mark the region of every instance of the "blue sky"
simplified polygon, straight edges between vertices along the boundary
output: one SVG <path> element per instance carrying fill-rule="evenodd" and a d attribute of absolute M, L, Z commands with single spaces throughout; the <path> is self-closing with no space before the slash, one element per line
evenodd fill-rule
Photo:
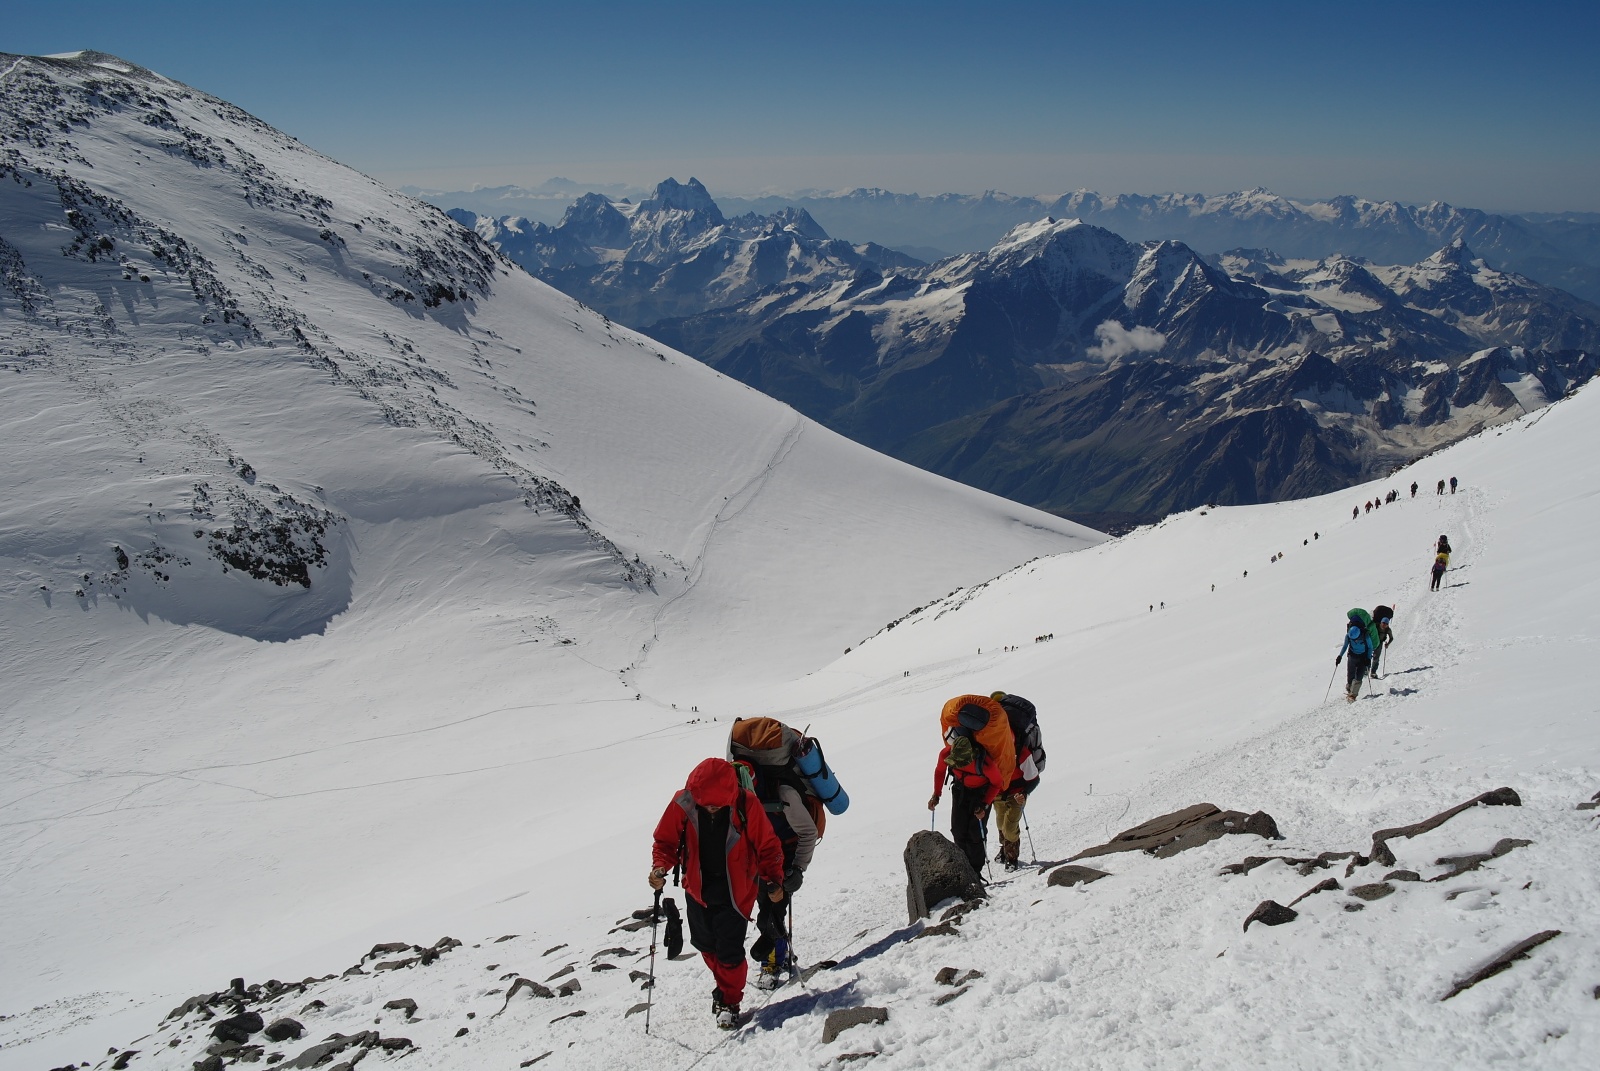
<path fill-rule="evenodd" d="M 1295 197 L 1349 193 L 1501 209 L 1600 211 L 1600 3 L 1413 3 L 851 3 L 357 3 L 13 2 L 0 24 L 0 51 L 38 54 L 92 48 L 113 53 L 230 100 L 322 151 L 390 183 L 457 189 L 506 183 L 534 185 L 552 176 L 647 185 L 666 175 L 696 175 L 722 192 L 873 185 L 909 192 L 1220 191 L 1262 185 Z"/>

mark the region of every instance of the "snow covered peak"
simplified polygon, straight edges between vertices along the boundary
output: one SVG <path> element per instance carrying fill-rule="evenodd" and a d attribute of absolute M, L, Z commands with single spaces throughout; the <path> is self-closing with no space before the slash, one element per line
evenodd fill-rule
<path fill-rule="evenodd" d="M 719 208 L 704 185 L 697 179 L 692 177 L 683 185 L 670 177 L 659 182 L 651 197 L 640 202 L 639 209 L 645 213 L 657 213 L 670 210 L 704 215 L 711 223 L 720 224 L 724 218 Z"/>
<path fill-rule="evenodd" d="M 1425 263 L 1440 267 L 1470 268 L 1479 259 L 1468 246 L 1464 239 L 1457 237 L 1446 246 L 1429 257 Z"/>

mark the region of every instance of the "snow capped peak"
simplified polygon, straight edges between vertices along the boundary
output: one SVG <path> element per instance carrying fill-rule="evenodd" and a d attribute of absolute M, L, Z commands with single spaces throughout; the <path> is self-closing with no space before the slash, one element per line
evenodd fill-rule
<path fill-rule="evenodd" d="M 805 238 L 820 241 L 829 241 L 829 235 L 806 209 L 794 206 L 785 206 L 768 217 L 772 224 L 781 230 L 790 230 Z"/>
<path fill-rule="evenodd" d="M 715 223 L 723 223 L 723 215 L 707 189 L 698 179 L 691 177 L 687 183 L 680 183 L 670 177 L 658 183 L 651 197 L 640 203 L 641 212 L 654 213 L 671 210 L 703 214 Z"/>
<path fill-rule="evenodd" d="M 1462 238 L 1458 237 L 1428 258 L 1427 264 L 1440 267 L 1453 267 L 1464 268 L 1469 266 L 1479 259 Z"/>

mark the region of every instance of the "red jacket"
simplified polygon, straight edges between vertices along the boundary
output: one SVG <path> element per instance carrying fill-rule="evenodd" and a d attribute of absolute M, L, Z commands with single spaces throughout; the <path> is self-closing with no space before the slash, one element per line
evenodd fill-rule
<path fill-rule="evenodd" d="M 708 757 L 691 772 L 684 790 L 668 805 L 655 830 L 652 856 L 653 866 L 667 871 L 681 862 L 683 870 L 682 884 L 686 893 L 702 904 L 698 821 L 692 820 L 698 805 L 731 807 L 728 841 L 724 848 L 732 902 L 743 917 L 751 919 L 757 892 L 757 877 L 769 885 L 782 885 L 784 875 L 783 851 L 758 797 L 739 786 L 738 775 L 729 761 Z"/>

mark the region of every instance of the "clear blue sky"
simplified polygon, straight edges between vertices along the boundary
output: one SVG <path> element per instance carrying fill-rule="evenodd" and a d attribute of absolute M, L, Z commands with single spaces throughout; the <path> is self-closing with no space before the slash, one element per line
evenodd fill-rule
<path fill-rule="evenodd" d="M 585 182 L 652 183 L 663 175 L 696 176 L 724 192 L 866 185 L 926 193 L 991 189 L 1040 194 L 1076 189 L 1213 192 L 1262 185 L 1295 197 L 1349 193 L 1501 209 L 1600 211 L 1600 10 L 1599 3 L 1073 3 L 683 3 L 211 2 L 10 0 L 0 26 L 0 51 L 35 54 L 92 48 L 118 55 L 230 100 L 320 150 L 388 182 L 452 189 L 507 183 L 534 185 L 557 174 Z"/>

